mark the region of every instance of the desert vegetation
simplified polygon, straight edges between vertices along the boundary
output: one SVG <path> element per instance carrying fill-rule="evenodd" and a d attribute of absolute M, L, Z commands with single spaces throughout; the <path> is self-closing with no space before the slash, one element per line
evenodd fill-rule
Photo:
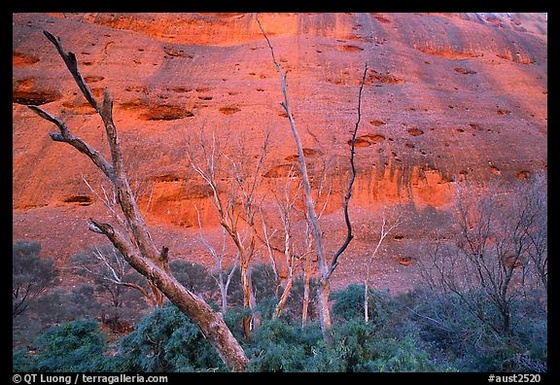
<path fill-rule="evenodd" d="M 245 305 L 243 282 L 236 264 L 219 269 L 177 260 L 170 263 L 170 270 L 182 285 L 197 293 L 215 309 L 222 309 L 226 323 L 248 357 L 247 371 L 354 372 L 374 371 L 471 372 L 547 372 L 547 296 L 546 181 L 541 175 L 519 182 L 514 189 L 495 185 L 496 191 L 505 191 L 499 201 L 476 200 L 457 194 L 456 219 L 451 234 L 426 243 L 419 251 L 423 281 L 414 290 L 397 295 L 373 289 L 364 284 L 353 284 L 330 293 L 333 326 L 329 344 L 323 339 L 317 306 L 318 280 L 301 273 L 295 274 L 291 282 L 279 280 L 273 263 L 252 263 L 251 270 L 255 307 L 261 317 L 261 324 L 246 337 L 243 320 L 252 313 Z M 68 272 L 59 272 L 49 257 L 39 258 L 40 243 L 19 241 L 13 247 L 14 370 L 23 371 L 225 371 L 229 370 L 195 323 L 168 299 L 159 304 L 151 299 L 145 278 L 126 265 L 124 258 L 112 244 L 101 246 L 72 257 L 69 270 L 77 275 L 79 284 L 70 291 L 62 287 L 61 275 L 68 276 Z M 276 312 L 287 283 L 291 284 L 290 294 L 285 298 L 282 312 Z M 378 234 L 381 241 L 391 222 L 384 221 Z M 227 276 L 229 282 L 224 291 L 220 276 Z"/>
<path fill-rule="evenodd" d="M 367 76 L 367 63 L 356 89 L 356 124 L 349 128 L 348 172 L 342 199 L 344 236 L 337 245 L 326 241 L 320 218 L 330 197 L 328 165 L 312 170 L 307 159 L 312 154 L 303 148 L 290 106 L 287 73 L 276 59 L 269 39 L 259 23 L 281 81 L 282 105 L 297 149 L 297 163 L 270 182 L 262 165 L 271 145 L 265 133 L 259 154 L 247 154 L 242 137 L 225 147 L 211 129 L 193 130 L 185 142 L 189 164 L 211 202 L 224 238 L 216 244 L 206 238 L 197 206 L 199 240 L 216 264 L 210 267 L 175 259 L 168 245 L 162 245 L 151 235 L 130 182 L 112 112 L 113 101 L 107 88 L 99 102 L 80 73 L 75 55 L 65 50 L 60 39 L 45 31 L 45 36 L 55 46 L 84 97 L 102 120 L 109 148 L 110 158 L 74 134 L 62 119 L 33 104 L 28 107 L 59 130 L 50 134 L 53 141 L 65 143 L 87 156 L 106 177 L 112 193 L 96 194 L 104 200 L 113 222 L 89 218 L 89 230 L 102 235 L 105 241 L 72 257 L 64 271 L 58 271 L 49 257 L 39 258 L 40 243 L 23 240 L 13 243 L 13 302 L 14 336 L 13 368 L 17 371 L 114 371 L 147 372 L 221 371 L 288 372 L 453 372 L 461 371 L 540 372 L 547 371 L 547 236 L 546 175 L 532 175 L 513 184 L 495 185 L 492 199 L 464 194 L 464 184 L 456 183 L 455 220 L 444 236 L 435 233 L 417 252 L 423 280 L 413 291 L 396 295 L 375 290 L 370 283 L 371 270 L 384 241 L 405 219 L 398 215 L 382 216 L 362 283 L 331 291 L 330 278 L 338 266 L 344 263 L 344 252 L 355 236 L 349 204 L 356 172 L 354 157 L 361 117 L 362 90 Z M 61 280 L 75 279 L 71 290 L 59 284 Z M 258 187 L 269 183 L 269 195 Z"/>
<path fill-rule="evenodd" d="M 545 372 L 547 368 L 547 334 L 546 309 L 531 296 L 518 296 L 511 304 L 512 327 L 508 333 L 496 332 L 494 325 L 502 325 L 502 316 L 493 303 L 486 298 L 483 288 L 472 288 L 461 295 L 477 301 L 477 309 L 486 315 L 482 322 L 461 297 L 453 293 L 434 290 L 426 285 L 404 294 L 395 295 L 368 289 L 368 321 L 364 319 L 364 284 L 354 284 L 331 293 L 333 329 L 330 345 L 325 345 L 318 319 L 315 295 L 311 300 L 310 318 L 305 325 L 301 324 L 303 285 L 301 278 L 296 279 L 282 315 L 276 318 L 274 310 L 279 299 L 274 292 L 274 275 L 269 263 L 253 266 L 253 283 L 255 287 L 257 308 L 262 316 L 261 325 L 252 332 L 249 338 L 244 337 L 243 320 L 249 312 L 243 307 L 243 291 L 239 273 L 234 274 L 228 296 L 229 306 L 224 318 L 249 358 L 247 371 L 268 372 Z M 93 288 L 55 295 L 55 287 L 45 292 L 14 320 L 19 332 L 14 335 L 14 370 L 58 372 L 77 371 L 183 372 L 229 370 L 196 325 L 168 300 L 160 307 L 149 307 L 134 288 L 127 287 L 120 308 L 111 309 L 96 295 Z M 218 308 L 220 294 L 212 273 L 202 266 L 188 264 L 177 270 L 177 275 L 190 276 L 190 283 Z M 106 316 L 120 310 L 118 323 Z M 49 319 L 40 319 L 44 314 L 50 314 Z M 318 287 L 316 280 L 311 286 Z M 53 300 L 58 307 L 52 308 Z"/>

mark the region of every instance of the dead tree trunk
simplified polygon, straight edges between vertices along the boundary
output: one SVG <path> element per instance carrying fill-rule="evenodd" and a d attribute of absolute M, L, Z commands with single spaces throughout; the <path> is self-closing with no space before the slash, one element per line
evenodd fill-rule
<path fill-rule="evenodd" d="M 317 252 L 319 276 L 318 301 L 319 319 L 324 339 L 328 344 L 331 340 L 330 333 L 331 325 L 329 301 L 330 291 L 330 277 L 338 265 L 338 260 L 340 256 L 346 249 L 353 238 L 352 229 L 348 211 L 348 207 L 356 174 L 354 159 L 356 134 L 361 120 L 361 98 L 367 72 L 367 64 L 365 65 L 359 91 L 357 112 L 358 116 L 352 135 L 350 157 L 351 175 L 343 203 L 345 223 L 347 228 L 347 235 L 341 246 L 333 255 L 331 262 L 327 261 L 323 247 L 323 236 L 320 227 L 313 197 L 302 145 L 289 104 L 286 79 L 287 74 L 275 58 L 273 47 L 257 17 L 258 25 L 268 45 L 274 63 L 280 76 L 281 87 L 284 100 L 281 104 L 288 118 L 290 126 L 296 145 L 301 173 L 308 220 L 312 230 Z"/>
<path fill-rule="evenodd" d="M 249 337 L 252 329 L 260 325 L 262 317 L 257 308 L 253 287 L 251 273 L 251 264 L 256 251 L 257 230 L 256 216 L 260 209 L 257 200 L 257 188 L 261 178 L 261 169 L 268 149 L 268 135 L 266 136 L 256 164 L 252 165 L 245 153 L 243 136 L 238 143 L 239 151 L 237 159 L 227 155 L 222 148 L 217 148 L 215 132 L 210 142 L 200 130 L 200 146 L 202 150 L 205 165 L 201 167 L 191 152 L 187 153 L 192 167 L 199 174 L 212 190 L 213 202 L 218 214 L 219 223 L 233 242 L 238 253 L 244 308 L 250 309 L 251 315 L 242 319 L 245 337 Z M 217 175 L 218 171 L 228 171 L 234 182 L 227 188 L 220 184 Z M 227 161 L 228 165 L 221 170 L 217 160 L 223 156 Z"/>
<path fill-rule="evenodd" d="M 55 141 L 66 143 L 89 157 L 111 182 L 117 194 L 117 202 L 124 215 L 124 224 L 127 231 L 124 233 L 110 224 L 90 219 L 90 230 L 105 235 L 122 254 L 128 263 L 141 274 L 194 322 L 218 352 L 224 363 L 233 371 L 245 371 L 248 361 L 246 355 L 226 324 L 221 313 L 214 311 L 202 298 L 188 290 L 175 279 L 168 266 L 167 248 L 159 250 L 152 239 L 137 205 L 126 174 L 116 128 L 113 121 L 112 112 L 113 103 L 108 91 L 104 90 L 103 100 L 100 106 L 78 70 L 78 64 L 74 53 L 65 51 L 59 39 L 48 32 L 44 32 L 48 39 L 54 44 L 84 96 L 102 119 L 110 148 L 111 162 L 107 160 L 95 149 L 80 138 L 73 134 L 63 121 L 36 106 L 28 106 L 41 117 L 57 126 L 60 132 L 50 132 L 51 138 Z"/>

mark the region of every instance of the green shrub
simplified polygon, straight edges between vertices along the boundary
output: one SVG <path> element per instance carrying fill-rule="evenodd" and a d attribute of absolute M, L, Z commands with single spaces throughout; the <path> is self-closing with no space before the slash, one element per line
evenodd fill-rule
<path fill-rule="evenodd" d="M 470 310 L 465 305 L 457 295 L 444 295 L 417 288 L 410 296 L 416 304 L 410 318 L 418 325 L 420 336 L 425 343 L 432 346 L 432 355 L 438 355 L 462 372 L 512 372 L 545 371 L 547 358 L 547 331 L 546 314 L 535 310 L 533 305 L 526 300 L 516 300 L 511 303 L 512 327 L 509 335 L 500 332 L 498 328 L 500 315 L 494 306 L 487 301 L 478 301 L 478 313 L 485 318 L 485 323 Z M 472 298 L 478 294 L 473 292 L 467 294 Z"/>
<path fill-rule="evenodd" d="M 39 257 L 41 246 L 39 242 L 25 241 L 18 241 L 13 244 L 12 265 L 12 286 L 13 316 L 14 318 L 22 314 L 31 306 L 50 288 L 54 286 L 58 283 L 58 273 L 53 260 L 49 257 Z"/>
<path fill-rule="evenodd" d="M 96 321 L 89 319 L 82 319 L 69 322 L 49 328 L 37 338 L 33 347 L 27 351 L 20 349 L 14 355 L 14 371 L 49 372 L 95 372 L 113 369 L 111 359 L 104 355 L 107 345 Z"/>
<path fill-rule="evenodd" d="M 164 307 L 155 309 L 152 313 L 142 319 L 138 324 L 136 330 L 127 336 L 122 338 L 120 342 L 120 357 L 123 361 L 124 368 L 129 371 L 148 372 L 183 372 L 211 370 L 222 371 L 226 369 L 215 350 L 204 337 L 196 325 L 174 305 L 167 303 Z"/>
<path fill-rule="evenodd" d="M 250 359 L 248 370 L 256 372 L 296 372 L 319 371 L 313 358 L 324 349 L 320 327 L 315 322 L 302 328 L 298 325 L 292 325 L 279 319 L 265 320 L 258 329 L 254 330 L 246 350 Z"/>
<path fill-rule="evenodd" d="M 351 284 L 345 288 L 331 293 L 331 298 L 334 302 L 332 308 L 333 323 L 344 322 L 354 319 L 364 319 L 364 284 Z M 399 321 L 403 319 L 401 316 L 397 316 L 397 313 L 402 311 L 402 305 L 396 297 L 391 297 L 388 293 L 369 289 L 368 296 L 368 322 L 383 326 L 385 329 L 394 327 Z"/>
<path fill-rule="evenodd" d="M 360 284 L 352 284 L 342 290 L 333 291 L 330 298 L 334 301 L 332 308 L 332 315 L 335 320 L 343 322 L 355 318 L 364 318 L 364 286 Z"/>
<path fill-rule="evenodd" d="M 409 317 L 410 298 L 406 295 L 392 296 L 385 292 L 370 290 L 368 298 L 368 307 L 369 321 L 365 324 L 364 315 L 364 286 L 355 284 L 332 293 L 333 305 L 333 344 L 329 355 L 336 358 L 342 371 L 356 372 L 369 371 L 447 371 L 454 370 L 453 366 L 436 356 L 431 356 L 431 345 L 422 340 L 419 327 Z"/>
<path fill-rule="evenodd" d="M 442 367 L 432 362 L 422 342 L 412 329 L 401 335 L 394 335 L 392 329 L 372 323 L 365 323 L 362 319 L 356 318 L 347 322 L 338 324 L 333 328 L 334 334 L 333 350 L 341 363 L 341 370 L 348 372 L 392 372 L 441 371 Z"/>
<path fill-rule="evenodd" d="M 253 334 L 247 348 L 251 358 L 249 366 L 250 371 L 299 372 L 367 372 L 390 371 L 454 371 L 454 367 L 438 357 L 432 358 L 430 354 L 429 345 L 422 340 L 417 326 L 408 319 L 408 314 L 405 310 L 404 298 L 392 297 L 385 293 L 371 292 L 370 311 L 371 321 L 365 324 L 363 316 L 363 286 L 351 285 L 345 289 L 333 293 L 333 310 L 332 341 L 329 347 L 325 344 L 319 325 L 315 323 L 302 327 L 285 319 L 266 320 Z"/>

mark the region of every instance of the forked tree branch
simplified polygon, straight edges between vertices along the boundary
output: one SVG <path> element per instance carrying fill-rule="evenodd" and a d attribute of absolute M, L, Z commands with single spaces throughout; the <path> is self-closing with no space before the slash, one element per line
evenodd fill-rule
<path fill-rule="evenodd" d="M 94 148 L 92 147 L 86 142 L 74 134 L 62 120 L 57 117 L 50 114 L 39 107 L 34 105 L 29 105 L 28 107 L 44 119 L 55 124 L 59 129 L 60 133 L 52 132 L 48 133 L 54 142 L 55 141 L 67 143 L 90 158 L 94 163 L 110 180 L 114 182 L 115 178 L 113 166 Z"/>
<path fill-rule="evenodd" d="M 313 232 L 317 248 L 318 257 L 320 266 L 324 263 L 324 253 L 322 247 L 322 237 L 318 222 L 318 217 L 315 211 L 307 169 L 305 158 L 301 142 L 289 105 L 286 80 L 287 74 L 276 59 L 272 45 L 261 24 L 259 19 L 257 18 L 258 25 L 267 43 L 274 64 L 279 72 L 281 80 L 281 86 L 284 100 L 281 104 L 287 115 L 296 144 L 299 162 L 302 173 L 302 177 L 309 219 Z M 353 238 L 352 229 L 348 208 L 356 175 L 355 159 L 355 141 L 361 118 L 361 104 L 363 89 L 365 82 L 368 68 L 366 62 L 364 69 L 360 85 L 357 110 L 358 114 L 357 120 L 352 134 L 350 159 L 351 167 L 351 176 L 345 196 L 343 205 L 345 222 L 347 229 L 347 234 L 345 239 L 340 247 L 334 254 L 328 270 L 322 273 L 322 279 L 328 280 L 338 265 L 338 260 L 340 256 L 346 249 Z"/>
<path fill-rule="evenodd" d="M 50 135 L 53 140 L 67 143 L 89 157 L 111 181 L 116 191 L 116 200 L 124 215 L 130 235 L 121 232 L 110 224 L 100 222 L 90 218 L 89 229 L 97 233 L 104 234 L 123 255 L 127 262 L 147 279 L 158 304 L 163 301 L 162 293 L 185 314 L 196 323 L 203 334 L 216 349 L 225 364 L 233 371 L 245 371 L 249 359 L 225 322 L 222 314 L 215 311 L 199 296 L 185 288 L 171 273 L 168 263 L 167 248 L 158 249 L 153 241 L 138 207 L 126 174 L 116 128 L 113 121 L 112 111 L 113 103 L 108 91 L 104 89 L 103 102 L 99 105 L 79 72 L 76 58 L 73 53 L 65 51 L 58 38 L 45 31 L 45 35 L 56 47 L 77 84 L 87 100 L 100 116 L 104 124 L 112 158 L 110 163 L 84 141 L 73 134 L 62 120 L 49 114 L 37 106 L 28 106 L 44 119 L 55 124 L 61 132 Z"/>
<path fill-rule="evenodd" d="M 59 39 L 48 32 L 43 32 L 56 47 L 84 96 L 102 119 L 110 148 L 111 158 L 111 164 L 97 151 L 84 141 L 73 134 L 62 120 L 51 115 L 37 106 L 28 106 L 35 112 L 43 118 L 57 125 L 60 130 L 60 134 L 50 134 L 53 140 L 67 143 L 86 155 L 97 165 L 112 182 L 117 193 L 117 200 L 122 210 L 135 242 L 143 255 L 162 265 L 163 269 L 167 269 L 166 262 L 160 256 L 159 250 L 155 247 L 138 208 L 127 178 L 117 132 L 113 119 L 112 109 L 113 101 L 107 89 L 103 93 L 103 100 L 101 106 L 95 99 L 91 91 L 79 71 L 75 55 L 71 52 L 66 52 Z"/>
<path fill-rule="evenodd" d="M 312 230 L 317 249 L 318 262 L 320 267 L 324 265 L 325 261 L 322 243 L 322 233 L 318 222 L 318 218 L 314 206 L 314 201 L 312 196 L 311 187 L 306 164 L 302 145 L 289 104 L 286 78 L 288 73 L 283 71 L 282 67 L 276 59 L 273 47 L 261 24 L 259 19 L 257 18 L 258 25 L 268 45 L 272 58 L 274 64 L 279 72 L 284 100 L 281 104 L 285 111 L 288 118 L 293 136 L 296 143 L 296 147 L 298 154 L 298 159 L 301 172 L 308 217 Z"/>
<path fill-rule="evenodd" d="M 87 86 L 83 78 L 78 69 L 78 64 L 74 52 L 67 52 L 63 47 L 59 38 L 53 35 L 47 31 L 43 31 L 46 37 L 54 44 L 65 63 L 69 71 L 73 77 L 83 94 L 91 105 L 100 113 L 98 104 L 91 91 Z"/>
<path fill-rule="evenodd" d="M 366 62 L 364 68 L 358 96 L 357 117 L 351 140 L 351 151 L 350 155 L 351 171 L 352 171 L 346 194 L 344 198 L 344 214 L 347 231 L 347 235 L 342 245 L 334 254 L 329 271 L 327 276 L 331 276 L 338 264 L 338 259 L 340 256 L 346 249 L 353 238 L 352 230 L 352 226 L 350 221 L 348 208 L 356 175 L 355 158 L 355 141 L 361 118 L 361 104 L 363 88 L 365 83 L 368 66 Z"/>

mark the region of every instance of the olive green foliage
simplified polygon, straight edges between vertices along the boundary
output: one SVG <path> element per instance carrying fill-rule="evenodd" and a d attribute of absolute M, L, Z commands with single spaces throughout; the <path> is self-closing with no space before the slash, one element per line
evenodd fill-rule
<path fill-rule="evenodd" d="M 499 323 L 500 314 L 490 302 L 481 303 L 480 316 L 485 318 L 482 320 L 466 308 L 456 295 L 442 295 L 419 288 L 408 295 L 414 305 L 414 312 L 409 316 L 419 328 L 422 340 L 430 342 L 434 348 L 433 353 L 446 357 L 449 362 L 453 362 L 458 370 L 467 372 L 472 371 L 542 372 L 546 370 L 547 354 L 547 320 L 546 311 L 528 300 L 518 299 L 511 303 L 512 312 L 515 316 L 510 335 L 502 333 L 493 326 Z M 473 297 L 478 293 L 467 293 Z"/>
<path fill-rule="evenodd" d="M 56 285 L 58 276 L 58 272 L 51 257 L 39 257 L 41 249 L 40 243 L 29 241 L 18 241 L 13 244 L 12 265 L 12 291 L 13 313 L 14 318 L 25 312 L 43 294 L 50 288 Z"/>
<path fill-rule="evenodd" d="M 292 325 L 278 319 L 266 320 L 259 328 L 254 331 L 246 348 L 247 353 L 251 359 L 248 367 L 248 371 L 265 372 L 272 372 L 316 371 L 315 357 L 324 347 L 320 326 L 315 323 L 303 327 Z"/>
<path fill-rule="evenodd" d="M 529 303 L 517 302 L 512 307 L 519 314 L 511 336 L 497 335 L 487 324 L 479 322 L 452 296 L 442 295 L 420 289 L 396 296 L 374 291 L 370 292 L 370 321 L 366 323 L 363 316 L 363 286 L 352 285 L 343 290 L 332 292 L 334 322 L 332 330 L 332 343 L 327 347 L 318 322 L 310 322 L 303 328 L 297 320 L 264 318 L 260 327 L 256 328 L 249 339 L 244 339 L 240 324 L 247 310 L 237 306 L 226 314 L 226 321 L 242 344 L 250 360 L 248 370 L 255 372 L 447 372 L 452 371 L 471 372 L 541 372 L 546 371 L 547 349 L 546 312 Z M 135 330 L 118 341 L 118 352 L 110 356 L 105 354 L 107 349 L 96 323 L 90 320 L 75 321 L 47 330 L 36 342 L 31 353 L 21 349 L 14 353 L 14 369 L 23 371 L 44 370 L 92 371 L 108 369 L 136 372 L 169 372 L 226 371 L 223 363 L 195 325 L 173 305 L 168 303 L 162 308 L 157 308 L 138 323 Z M 269 306 L 269 300 L 262 300 L 260 306 Z"/>
<path fill-rule="evenodd" d="M 352 284 L 347 287 L 347 290 L 336 291 L 331 293 L 331 299 L 334 301 L 332 309 L 332 316 L 340 320 L 348 320 L 354 318 L 364 317 L 364 292 L 363 285 Z M 371 311 L 372 307 L 368 306 Z M 372 303 L 370 300 L 368 305 Z"/>
<path fill-rule="evenodd" d="M 189 290 L 199 294 L 207 294 L 216 291 L 217 286 L 216 282 L 211 275 L 203 265 L 182 260 L 172 260 L 169 264 L 170 269 L 179 282 Z"/>
<path fill-rule="evenodd" d="M 382 371 L 447 371 L 454 370 L 451 366 L 439 363 L 431 359 L 427 350 L 428 345 L 420 340 L 417 330 L 405 317 L 389 322 L 390 317 L 398 317 L 401 308 L 395 300 L 384 294 L 372 292 L 371 311 L 375 316 L 371 322 L 365 323 L 363 316 L 363 286 L 351 285 L 345 290 L 333 292 L 333 316 L 340 321 L 333 324 L 333 343 L 329 346 L 325 345 L 319 325 L 313 322 L 303 328 L 297 324 L 278 319 L 265 322 L 253 334 L 248 348 L 251 358 L 249 370 L 261 372 L 359 372 Z"/>
<path fill-rule="evenodd" d="M 83 319 L 69 322 L 49 328 L 38 337 L 30 350 L 20 349 L 14 354 L 14 371 L 31 372 L 93 372 L 115 370 L 111 357 L 104 354 L 107 347 L 104 336 L 100 330 L 96 321 L 89 319 Z"/>
<path fill-rule="evenodd" d="M 479 313 L 467 309 L 457 295 L 419 287 L 411 292 L 395 295 L 370 289 L 368 296 L 368 322 L 364 322 L 364 286 L 355 284 L 331 293 L 333 326 L 331 343 L 327 346 L 316 318 L 311 317 L 306 326 L 301 325 L 303 282 L 299 277 L 295 280 L 282 317 L 277 319 L 272 316 L 282 288 L 278 287 L 272 269 L 265 265 L 255 265 L 252 276 L 259 311 L 263 317 L 261 325 L 254 329 L 249 340 L 244 337 L 241 320 L 251 312 L 242 306 L 242 294 L 239 275 L 234 277 L 229 295 L 231 305 L 224 317 L 235 337 L 240 341 L 250 360 L 247 370 L 255 372 L 446 372 L 450 371 L 473 372 L 542 372 L 547 370 L 547 309 L 540 303 L 521 296 L 511 302 L 512 324 L 509 336 L 498 333 L 500 314 L 489 302 L 479 301 Z M 195 324 L 172 304 L 151 310 L 132 326 L 134 330 L 108 346 L 96 322 L 87 318 L 89 313 L 96 313 L 94 286 L 83 283 L 70 292 L 57 288 L 42 293 L 34 305 L 36 311 L 43 311 L 42 317 L 34 313 L 36 322 L 25 325 L 39 331 L 40 325 L 56 323 L 58 319 L 77 317 L 83 318 L 46 329 L 38 338 L 17 346 L 12 357 L 15 371 L 101 371 L 168 372 L 227 371 L 226 367 Z M 172 268 L 180 281 L 218 301 L 217 288 L 213 279 L 201 265 L 174 261 Z M 475 298 L 486 298 L 474 291 L 463 294 Z M 317 283 L 312 281 L 312 295 L 316 294 Z M 21 322 L 27 315 L 15 318 Z M 485 316 L 483 322 L 476 314 Z"/>
<path fill-rule="evenodd" d="M 423 371 L 424 367 L 428 360 L 425 353 L 416 347 L 411 337 L 405 335 L 400 338 L 384 332 L 382 328 L 370 323 L 366 324 L 361 318 L 355 318 L 347 322 L 340 324 L 334 330 L 334 339 L 331 356 L 335 358 L 339 366 L 338 371 L 355 372 L 382 371 Z"/>
<path fill-rule="evenodd" d="M 209 370 L 216 371 L 222 371 L 226 370 L 223 363 L 208 341 L 204 337 L 196 325 L 173 305 L 167 303 L 164 307 L 155 309 L 152 313 L 142 319 L 138 324 L 136 330 L 122 339 L 119 350 L 125 370 L 135 372 L 178 372 L 205 371 Z"/>

